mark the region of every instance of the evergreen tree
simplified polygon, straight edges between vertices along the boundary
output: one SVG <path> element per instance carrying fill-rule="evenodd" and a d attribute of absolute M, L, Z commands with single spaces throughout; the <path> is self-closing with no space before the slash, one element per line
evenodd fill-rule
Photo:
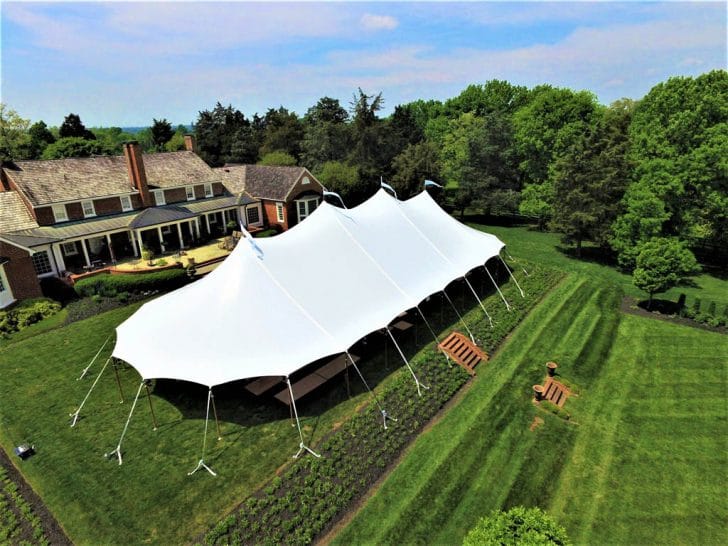
<path fill-rule="evenodd" d="M 82 138 L 88 140 L 95 140 L 96 138 L 94 134 L 86 128 L 77 114 L 71 113 L 65 117 L 65 118 L 59 129 L 59 134 L 60 138 Z"/>

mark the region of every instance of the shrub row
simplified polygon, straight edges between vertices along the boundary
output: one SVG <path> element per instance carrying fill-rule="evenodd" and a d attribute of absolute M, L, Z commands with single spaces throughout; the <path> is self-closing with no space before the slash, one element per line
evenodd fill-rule
<path fill-rule="evenodd" d="M 679 313 L 681 316 L 712 327 L 724 327 L 728 326 L 728 305 L 724 306 L 722 315 L 717 313 L 716 303 L 712 301 L 708 303 L 707 309 L 703 310 L 700 298 L 695 298 L 691 307 L 685 305 L 685 298 L 682 293 L 678 301 Z"/>
<path fill-rule="evenodd" d="M 397 422 L 390 421 L 386 432 L 382 426 L 382 417 L 377 406 L 371 404 L 351 418 L 316 446 L 322 457 L 305 456 L 292 463 L 283 473 L 250 497 L 232 514 L 227 516 L 204 536 L 205 544 L 308 544 L 327 530 L 349 507 L 353 501 L 362 496 L 396 459 L 409 442 L 453 395 L 468 381 L 470 375 L 458 366 L 446 367 L 443 356 L 432 346 L 417 355 L 411 363 L 421 381 L 430 387 L 419 398 L 409 372 L 400 374 L 379 397 L 382 405 Z M 500 305 L 494 315 L 494 328 L 490 328 L 487 320 L 469 321 L 474 334 L 490 351 L 505 337 L 547 290 L 555 285 L 561 277 L 560 273 L 536 269 L 522 282 L 529 298 L 521 299 L 511 284 L 503 290 L 513 303 L 513 312 L 508 312 Z M 479 307 L 468 316 L 483 317 Z"/>
<path fill-rule="evenodd" d="M 22 301 L 10 309 L 5 311 L 0 311 L 0 333 L 8 334 L 19 331 L 37 322 L 58 312 L 61 308 L 61 304 L 47 298 L 37 298 Z"/>
<path fill-rule="evenodd" d="M 84 297 L 96 295 L 108 297 L 114 297 L 121 292 L 138 293 L 148 291 L 168 291 L 181 287 L 190 280 L 185 269 L 177 268 L 142 274 L 99 275 L 82 279 L 75 284 L 75 289 L 79 296 Z"/>
<path fill-rule="evenodd" d="M 39 518 L 33 511 L 29 503 L 21 496 L 17 485 L 11 481 L 6 470 L 0 465 L 0 544 L 28 544 L 49 545 L 48 541 Z"/>

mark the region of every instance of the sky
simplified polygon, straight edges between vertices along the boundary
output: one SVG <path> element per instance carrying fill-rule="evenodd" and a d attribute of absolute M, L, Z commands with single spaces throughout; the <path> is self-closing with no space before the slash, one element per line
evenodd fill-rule
<path fill-rule="evenodd" d="M 247 115 L 283 106 L 302 115 L 324 95 L 338 99 L 347 107 L 358 87 L 368 94 L 383 93 L 386 116 L 396 105 L 419 99 L 443 100 L 457 95 L 468 85 L 499 78 L 530 87 L 543 83 L 593 92 L 604 105 L 623 97 L 640 99 L 656 84 L 673 76 L 695 76 L 727 65 L 726 3 L 594 2 L 397 2 L 226 2 L 14 2 L 0 1 L 0 100 L 26 118 L 58 126 L 69 112 L 78 113 L 87 126 L 145 126 L 162 117 L 176 125 L 193 123 L 199 111 L 212 109 L 218 101 L 235 106 Z"/>

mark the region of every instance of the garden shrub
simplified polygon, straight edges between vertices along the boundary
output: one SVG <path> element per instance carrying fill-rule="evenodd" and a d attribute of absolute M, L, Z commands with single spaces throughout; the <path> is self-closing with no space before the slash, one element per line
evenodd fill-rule
<path fill-rule="evenodd" d="M 61 304 L 48 298 L 38 298 L 34 299 L 24 300 L 10 309 L 4 311 L 0 311 L 0 332 L 5 333 L 11 333 L 19 331 L 35 323 L 60 311 Z"/>
<path fill-rule="evenodd" d="M 40 284 L 43 296 L 59 302 L 64 305 L 69 302 L 74 300 L 78 297 L 73 287 L 58 277 L 53 276 L 51 277 L 45 277 L 40 279 Z"/>
<path fill-rule="evenodd" d="M 700 298 L 695 297 L 692 308 L 693 314 L 695 316 L 697 316 L 700 312 L 701 306 L 701 302 Z"/>
<path fill-rule="evenodd" d="M 534 546 L 565 545 L 570 543 L 565 529 L 550 516 L 537 507 L 531 508 L 517 506 L 507 511 L 494 511 L 488 516 L 481 518 L 476 525 L 466 536 L 463 542 L 463 546 L 480 546 L 502 544 L 520 544 Z"/>
<path fill-rule="evenodd" d="M 138 293 L 148 291 L 164 291 L 171 290 L 181 287 L 189 281 L 186 271 L 180 267 L 156 272 L 141 274 L 113 275 L 100 275 L 79 280 L 75 285 L 75 289 L 78 295 L 84 297 L 98 295 L 109 297 L 114 297 L 120 292 Z"/>
<path fill-rule="evenodd" d="M 707 310 L 707 314 L 712 317 L 716 317 L 716 303 L 712 300 L 709 305 Z"/>

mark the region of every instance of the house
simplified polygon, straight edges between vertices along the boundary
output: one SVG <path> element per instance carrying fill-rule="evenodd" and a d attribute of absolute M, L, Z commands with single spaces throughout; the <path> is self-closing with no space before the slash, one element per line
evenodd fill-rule
<path fill-rule="evenodd" d="M 265 225 L 285 230 L 302 221 L 313 212 L 321 201 L 324 189 L 323 185 L 304 167 L 245 165 L 229 164 L 215 170 L 219 172 L 226 187 L 233 193 L 246 195 L 254 201 L 242 209 L 246 225 L 253 227 Z"/>
<path fill-rule="evenodd" d="M 240 221 L 253 227 L 279 226 L 287 230 L 290 203 L 300 206 L 302 214 L 295 219 L 302 219 L 313 210 L 321 197 L 321 185 L 303 168 L 255 167 L 247 185 L 225 175 L 218 169 L 212 169 L 196 154 L 194 137 L 187 135 L 185 151 L 144 155 L 136 142 L 125 143 L 123 155 L 52 160 L 19 161 L 3 165 L 0 171 L 0 309 L 17 300 L 41 295 L 39 279 L 82 272 L 127 258 L 140 256 L 145 247 L 157 254 L 190 247 L 198 243 L 227 233 Z M 275 199 L 255 199 L 245 187 L 258 192 L 258 188 Z M 279 216 L 277 208 L 278 197 L 284 205 L 284 210 Z M 267 221 L 270 207 L 275 221 Z M 306 172 L 304 176 L 295 176 L 293 171 Z"/>

